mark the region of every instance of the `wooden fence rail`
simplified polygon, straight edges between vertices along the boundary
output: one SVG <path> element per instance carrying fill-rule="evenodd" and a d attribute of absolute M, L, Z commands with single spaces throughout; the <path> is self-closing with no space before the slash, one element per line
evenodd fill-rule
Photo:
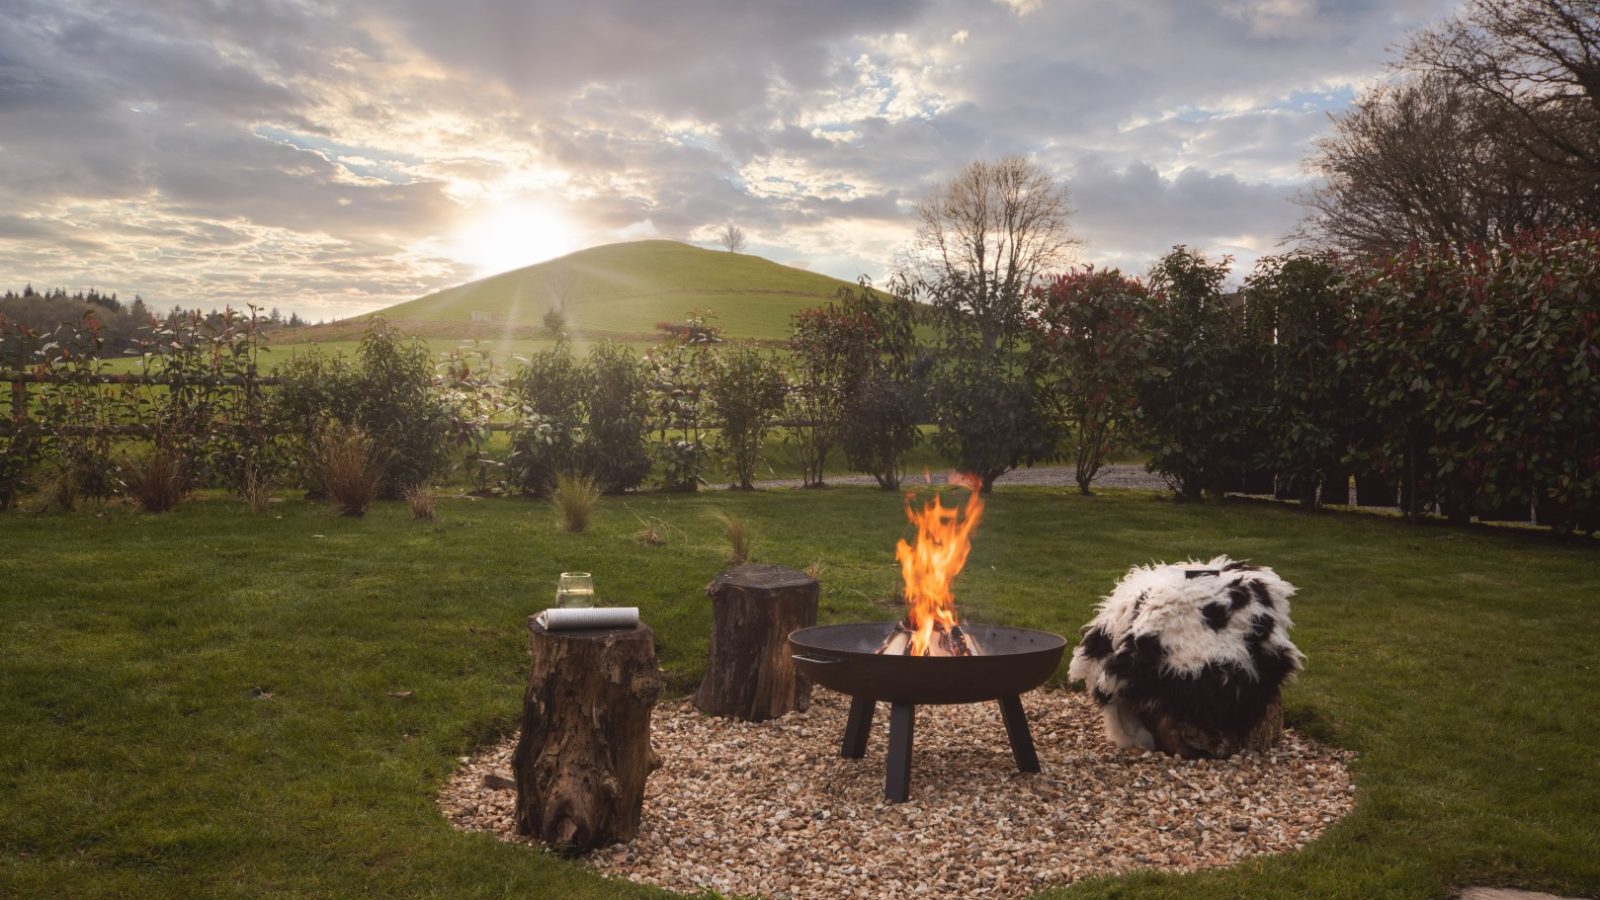
<path fill-rule="evenodd" d="M 14 393 L 17 385 L 41 384 L 127 385 L 172 386 L 233 386 L 237 387 L 258 386 L 275 386 L 282 383 L 280 376 L 262 375 L 177 377 L 136 373 L 77 373 L 13 371 L 0 373 L 0 382 L 12 382 Z"/>

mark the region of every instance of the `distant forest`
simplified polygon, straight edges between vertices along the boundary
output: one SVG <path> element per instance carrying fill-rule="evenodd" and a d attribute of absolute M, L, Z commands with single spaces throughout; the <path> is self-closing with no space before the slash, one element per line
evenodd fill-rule
<path fill-rule="evenodd" d="M 132 352 L 141 329 L 152 322 L 190 316 L 198 311 L 175 306 L 165 313 L 152 310 L 138 294 L 128 303 L 122 302 L 115 293 L 103 294 L 94 289 L 69 294 L 63 287 L 39 292 L 30 284 L 20 291 L 8 290 L 0 296 L 0 321 L 8 321 L 42 333 L 48 333 L 63 324 L 80 322 L 85 315 L 92 315 L 103 325 L 101 336 L 105 343 L 101 353 L 108 356 Z M 286 317 L 275 308 L 262 317 L 269 326 L 296 327 L 308 324 L 297 312 Z M 213 311 L 199 313 L 205 320 L 221 325 L 222 313 Z"/>

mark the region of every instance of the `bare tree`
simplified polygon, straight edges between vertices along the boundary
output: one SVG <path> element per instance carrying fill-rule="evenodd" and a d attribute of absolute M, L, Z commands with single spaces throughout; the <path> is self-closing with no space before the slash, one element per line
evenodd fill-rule
<path fill-rule="evenodd" d="M 1434 73 L 1404 79 L 1368 90 L 1348 111 L 1334 118 L 1334 134 L 1320 141 L 1309 165 L 1323 177 L 1322 184 L 1298 199 L 1310 212 L 1296 235 L 1321 246 L 1357 253 L 1391 254 L 1412 243 L 1460 245 L 1503 240 L 1519 230 L 1543 224 L 1563 224 L 1570 218 L 1525 151 L 1510 135 L 1517 126 L 1472 90 L 1445 75 Z"/>
<path fill-rule="evenodd" d="M 1070 212 L 1067 191 L 1035 162 L 1020 156 L 1006 156 L 994 162 L 974 161 L 916 206 L 919 225 L 914 242 L 919 264 L 937 279 L 963 281 L 972 304 L 980 309 L 992 306 L 1000 296 L 1021 297 L 1040 274 L 1065 262 L 1068 250 L 1077 243 L 1070 236 L 1067 221 Z"/>
<path fill-rule="evenodd" d="M 718 241 L 730 252 L 741 252 L 747 247 L 745 232 L 738 226 L 730 222 L 718 236 Z"/>
<path fill-rule="evenodd" d="M 1324 184 L 1300 201 L 1312 211 L 1297 235 L 1344 250 L 1390 252 L 1412 241 L 1460 245 L 1475 241 L 1498 241 L 1528 227 L 1572 225 L 1600 220 L 1600 0 L 1469 0 L 1459 15 L 1413 37 L 1396 67 L 1396 81 L 1368 92 L 1346 113 L 1334 118 L 1335 135 L 1321 142 L 1308 165 L 1324 177 Z"/>
<path fill-rule="evenodd" d="M 1503 114 L 1522 123 L 1516 133 L 1521 144 L 1537 160 L 1581 180 L 1592 194 L 1596 176 L 1600 171 L 1600 0 L 1470 0 L 1460 15 L 1414 38 L 1402 64 L 1413 69 L 1448 74 L 1494 104 Z"/>
<path fill-rule="evenodd" d="M 1033 161 L 1012 155 L 993 162 L 972 162 L 916 206 L 919 225 L 914 243 L 916 275 L 910 282 L 929 300 L 939 344 L 938 362 L 931 376 L 931 394 L 939 427 L 934 443 L 962 470 L 980 475 L 985 493 L 1004 472 L 1054 455 L 1054 420 L 1044 412 L 1045 397 L 1027 354 L 1027 299 L 1036 277 L 1064 262 L 1073 241 L 1066 226 L 1069 210 L 1066 190 Z"/>

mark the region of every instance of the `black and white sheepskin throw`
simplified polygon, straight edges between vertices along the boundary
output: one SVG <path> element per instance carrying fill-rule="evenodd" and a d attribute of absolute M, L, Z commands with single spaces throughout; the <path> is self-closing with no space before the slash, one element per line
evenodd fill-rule
<path fill-rule="evenodd" d="M 1086 682 L 1103 715 L 1108 735 L 1121 748 L 1139 747 L 1192 757 L 1225 757 L 1252 743 L 1251 736 L 1271 711 L 1281 716 L 1276 704 L 1281 686 L 1301 669 L 1304 657 L 1288 637 L 1291 622 L 1289 599 L 1296 589 L 1269 569 L 1220 556 L 1209 561 L 1132 568 L 1101 603 L 1071 659 L 1069 678 Z"/>

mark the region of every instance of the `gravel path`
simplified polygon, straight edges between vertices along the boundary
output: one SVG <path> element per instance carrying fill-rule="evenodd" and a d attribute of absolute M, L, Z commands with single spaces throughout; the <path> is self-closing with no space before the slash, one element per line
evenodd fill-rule
<path fill-rule="evenodd" d="M 1091 485 L 1098 487 L 1165 491 L 1170 489 L 1163 478 L 1145 471 L 1142 465 L 1106 465 L 1097 474 Z M 1071 467 L 1051 466 L 1040 466 L 1014 470 L 998 478 L 996 485 L 1020 485 L 1076 488 L 1075 470 Z M 829 475 L 826 483 L 831 486 L 875 486 L 876 482 L 869 475 Z M 799 479 L 778 479 L 754 482 L 757 488 L 800 488 L 804 482 Z M 920 476 L 908 476 L 904 482 L 908 488 L 922 482 Z M 946 483 L 945 473 L 932 473 L 934 483 Z"/>
<path fill-rule="evenodd" d="M 1315 838 L 1354 806 L 1354 786 L 1346 766 L 1353 755 L 1287 732 L 1277 750 L 1220 761 L 1190 761 L 1117 749 L 1104 738 L 1098 713 L 1086 694 L 1040 690 L 1023 697 L 1044 772 L 1025 776 L 1014 769 L 998 710 L 991 704 L 918 707 L 911 803 L 888 804 L 882 794 L 888 711 L 880 707 L 865 760 L 841 759 L 837 748 L 848 704 L 842 696 L 818 688 L 810 710 L 760 725 L 703 716 L 685 699 L 656 707 L 652 731 L 663 765 L 648 781 L 641 832 L 636 840 L 591 853 L 586 864 L 603 873 L 676 890 L 788 898 L 877 897 L 1016 897 L 1083 878 L 1146 868 L 1186 870 L 1229 865 L 1247 857 L 1295 850 Z M 440 793 L 440 807 L 455 826 L 521 842 L 513 830 L 514 790 L 506 788 L 514 736 L 469 757 Z"/>

